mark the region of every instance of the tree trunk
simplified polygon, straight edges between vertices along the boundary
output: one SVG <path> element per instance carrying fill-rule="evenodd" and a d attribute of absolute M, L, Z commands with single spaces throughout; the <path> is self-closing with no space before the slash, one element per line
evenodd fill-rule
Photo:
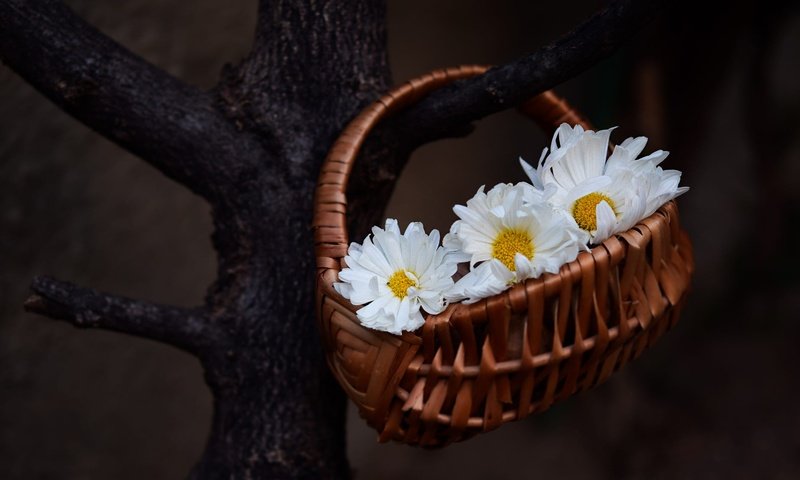
<path fill-rule="evenodd" d="M 310 224 L 317 173 L 328 148 L 349 119 L 387 88 L 390 77 L 386 52 L 384 4 L 378 1 L 348 2 L 304 2 L 286 1 L 261 1 L 256 39 L 251 55 L 239 66 L 226 69 L 217 91 L 223 110 L 241 128 L 257 132 L 264 148 L 263 168 L 232 186 L 229 202 L 214 209 L 214 244 L 220 259 L 218 280 L 208 295 L 208 309 L 225 311 L 219 320 L 228 332 L 225 348 L 216 348 L 201 358 L 215 399 L 212 432 L 204 455 L 192 473 L 192 478 L 349 478 L 344 429 L 346 398 L 327 370 L 314 320 L 314 254 Z M 369 224 L 379 217 L 386 203 L 380 202 L 358 215 Z"/>

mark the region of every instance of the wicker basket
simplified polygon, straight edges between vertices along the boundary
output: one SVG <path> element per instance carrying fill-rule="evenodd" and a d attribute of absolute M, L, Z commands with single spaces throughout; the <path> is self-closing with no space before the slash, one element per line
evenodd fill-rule
<path fill-rule="evenodd" d="M 414 102 L 432 90 L 459 79 L 483 73 L 485 67 L 471 66 L 437 71 L 401 85 L 364 110 L 340 135 L 324 163 L 316 192 L 314 224 L 318 272 L 317 315 L 330 369 L 362 415 L 380 434 L 380 441 L 392 440 L 429 447 L 442 446 L 547 409 L 554 403 L 598 384 L 639 354 L 676 323 L 694 269 L 690 242 L 679 224 L 677 207 L 672 201 L 629 231 L 614 236 L 554 273 L 518 284 L 507 291 L 471 305 L 453 304 L 441 315 L 428 316 L 422 329 L 399 336 L 364 328 L 353 313 L 358 309 L 332 289 L 348 247 L 345 189 L 361 143 L 378 121 Z M 520 109 L 550 131 L 562 122 L 587 124 L 573 109 L 549 91 L 528 101 Z"/>

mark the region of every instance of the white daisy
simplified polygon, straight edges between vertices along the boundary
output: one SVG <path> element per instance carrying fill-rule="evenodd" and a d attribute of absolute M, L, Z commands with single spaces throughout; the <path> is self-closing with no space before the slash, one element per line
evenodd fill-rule
<path fill-rule="evenodd" d="M 357 316 L 361 323 L 367 327 L 396 334 L 417 329 L 425 323 L 420 308 L 431 314 L 441 313 L 447 305 L 443 293 L 453 285 L 452 277 L 458 265 L 439 244 L 439 232 L 432 229 L 430 236 L 426 234 L 421 223 L 410 223 L 402 235 L 395 219 L 386 219 L 385 229 L 373 226 L 371 239 L 368 235 L 362 246 L 352 242 L 345 258 L 347 265 L 339 274 L 340 283 L 334 283 L 334 288 L 354 305 L 367 305 L 357 311 Z"/>
<path fill-rule="evenodd" d="M 521 165 L 533 184 L 551 204 L 565 212 L 584 233 L 584 238 L 594 244 L 600 243 L 615 233 L 627 230 L 668 201 L 687 190 L 677 187 L 681 174 L 676 171 L 663 171 L 658 165 L 666 156 L 668 152 L 659 151 L 636 161 L 646 142 L 646 138 L 627 139 L 615 149 L 611 157 L 607 159 L 609 137 L 612 129 L 597 131 L 586 131 L 579 125 L 572 127 L 563 123 L 556 131 L 551 144 L 550 153 L 545 147 L 536 170 L 520 158 Z"/>
<path fill-rule="evenodd" d="M 445 248 L 454 256 L 460 256 L 459 260 L 469 260 L 472 271 L 459 280 L 445 297 L 451 301 L 466 299 L 466 304 L 504 290 L 515 282 L 537 277 L 545 272 L 556 273 L 562 265 L 575 259 L 580 247 L 580 232 L 563 216 L 537 198 L 528 184 L 521 183 L 516 185 L 500 184 L 485 193 L 482 186 L 466 206 L 458 205 L 453 208 L 459 219 L 453 225 L 444 242 Z"/>

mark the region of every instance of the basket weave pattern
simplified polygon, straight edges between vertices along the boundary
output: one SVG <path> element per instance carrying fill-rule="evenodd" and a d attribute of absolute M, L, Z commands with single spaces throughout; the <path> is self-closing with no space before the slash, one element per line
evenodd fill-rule
<path fill-rule="evenodd" d="M 636 357 L 677 322 L 693 270 L 691 244 L 680 226 L 676 204 L 671 202 L 627 232 L 617 234 L 561 268 L 560 272 L 521 283 L 502 293 L 470 305 L 453 304 L 440 315 L 428 316 L 422 329 L 398 336 L 365 328 L 357 320 L 354 306 L 332 289 L 348 249 L 345 194 L 348 177 L 363 140 L 378 121 L 452 81 L 482 73 L 486 67 L 472 66 L 436 71 L 398 87 L 363 111 L 344 131 L 331 150 L 323 166 L 316 194 L 314 224 L 318 272 L 317 316 L 330 368 L 350 398 L 356 403 L 362 416 L 380 433 L 380 441 L 393 440 L 430 447 L 445 445 L 547 409 L 554 403 L 605 381 L 611 374 Z M 572 108 L 549 91 L 526 102 L 520 109 L 550 131 L 562 122 L 587 124 Z"/>

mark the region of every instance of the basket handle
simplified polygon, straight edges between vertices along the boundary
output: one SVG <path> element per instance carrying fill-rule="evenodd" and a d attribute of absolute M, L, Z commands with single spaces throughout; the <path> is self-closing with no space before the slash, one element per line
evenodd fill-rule
<path fill-rule="evenodd" d="M 482 74 L 489 68 L 478 64 L 437 70 L 396 87 L 364 110 L 350 122 L 331 148 L 322 165 L 314 200 L 313 227 L 318 270 L 333 269 L 338 272 L 341 268 L 341 261 L 346 254 L 349 243 L 346 216 L 346 190 L 349 177 L 361 146 L 371 131 L 385 116 L 393 114 L 412 104 L 434 90 L 458 80 Z M 562 123 L 579 124 L 590 129 L 590 124 L 564 100 L 551 91 L 546 91 L 520 104 L 519 110 L 534 120 L 546 131 L 552 130 Z"/>

